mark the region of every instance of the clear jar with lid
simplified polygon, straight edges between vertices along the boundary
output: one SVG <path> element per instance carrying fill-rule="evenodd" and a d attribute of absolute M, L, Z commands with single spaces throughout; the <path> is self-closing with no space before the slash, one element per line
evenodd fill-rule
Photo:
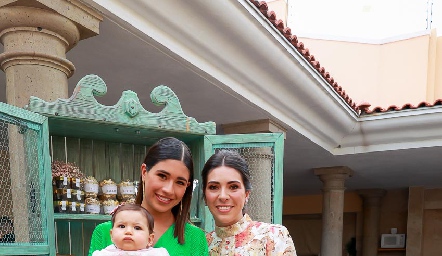
<path fill-rule="evenodd" d="M 53 203 L 54 209 L 54 213 L 68 213 L 68 203 L 70 202 L 63 200 L 59 201 L 54 201 Z"/>
<path fill-rule="evenodd" d="M 135 204 L 135 200 L 137 199 L 134 198 L 130 198 L 132 199 L 129 199 L 123 202 L 126 204 Z"/>
<path fill-rule="evenodd" d="M 117 194 L 117 184 L 111 179 L 104 180 L 100 182 L 101 196 L 100 198 L 103 200 L 114 199 L 115 201 Z"/>
<path fill-rule="evenodd" d="M 102 202 L 102 210 L 103 214 L 111 214 L 111 213 L 119 204 L 120 203 L 116 200 L 112 199 L 107 199 Z"/>
<path fill-rule="evenodd" d="M 74 190 L 73 195 L 73 199 L 72 201 L 84 203 L 85 199 L 85 192 L 81 190 Z"/>
<path fill-rule="evenodd" d="M 71 201 L 73 193 L 75 193 L 75 190 L 71 189 L 67 189 L 61 188 L 63 189 L 55 189 L 53 192 L 53 200 L 56 201 Z"/>
<path fill-rule="evenodd" d="M 68 202 L 68 213 L 77 214 L 84 214 L 85 212 L 85 203 L 83 203 L 72 201 L 73 202 Z"/>
<path fill-rule="evenodd" d="M 70 189 L 71 187 L 71 178 L 66 176 L 54 176 L 52 180 L 54 188 L 57 189 Z"/>
<path fill-rule="evenodd" d="M 80 214 L 84 214 L 85 212 L 85 203 L 81 202 L 77 202 L 77 208 L 78 206 L 77 210 L 77 213 Z"/>
<path fill-rule="evenodd" d="M 96 198 L 86 198 L 85 201 L 85 213 L 90 214 L 100 214 L 100 205 L 101 205 L 100 201 Z"/>
<path fill-rule="evenodd" d="M 123 181 L 118 184 L 118 190 L 117 197 L 119 200 L 124 202 L 130 199 L 135 198 L 135 189 L 134 184 L 132 181 L 126 180 L 128 181 Z"/>
<path fill-rule="evenodd" d="M 97 198 L 99 190 L 99 186 L 98 182 L 94 177 L 90 176 L 84 179 L 84 187 L 85 197 L 88 198 Z"/>
<path fill-rule="evenodd" d="M 141 182 L 137 181 L 132 182 L 134 183 L 134 187 L 135 197 L 139 194 L 138 193 L 140 183 Z"/>
<path fill-rule="evenodd" d="M 71 178 L 71 188 L 74 189 L 79 190 L 83 190 L 84 188 L 84 179 L 80 178 Z"/>
<path fill-rule="evenodd" d="M 78 212 L 78 203 L 73 201 L 74 202 L 68 202 L 68 213 L 70 213 L 74 214 Z"/>

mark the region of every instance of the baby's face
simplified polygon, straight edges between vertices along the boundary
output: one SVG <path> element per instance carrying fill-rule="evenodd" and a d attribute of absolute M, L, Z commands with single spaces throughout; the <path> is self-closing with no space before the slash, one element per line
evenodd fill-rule
<path fill-rule="evenodd" d="M 111 231 L 111 236 L 112 240 L 117 247 L 122 250 L 131 251 L 143 249 L 150 247 L 152 244 L 154 235 L 149 233 L 148 225 L 146 217 L 142 213 L 138 211 L 133 211 L 128 210 L 119 212 L 115 217 L 115 221 L 113 227 Z"/>

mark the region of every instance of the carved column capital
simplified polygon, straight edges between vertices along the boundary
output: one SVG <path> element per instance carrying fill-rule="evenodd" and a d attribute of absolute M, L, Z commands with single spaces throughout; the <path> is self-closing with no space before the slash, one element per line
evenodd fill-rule
<path fill-rule="evenodd" d="M 323 186 L 323 191 L 336 190 L 345 190 L 345 185 L 344 187 L 345 180 L 352 176 L 353 175 L 353 171 L 349 168 L 345 166 L 339 166 L 335 167 L 329 167 L 317 168 L 313 169 L 315 175 L 319 176 L 319 179 L 324 183 Z"/>
<path fill-rule="evenodd" d="M 380 189 L 364 189 L 362 190 L 358 190 L 357 193 L 363 198 L 364 204 L 364 205 L 369 206 L 380 206 L 380 204 L 382 197 L 386 194 L 386 190 Z"/>
<path fill-rule="evenodd" d="M 6 75 L 6 99 L 9 104 L 22 107 L 29 103 L 30 96 L 35 96 L 51 102 L 59 98 L 67 98 L 68 86 L 67 79 L 73 75 L 75 69 L 74 64 L 66 58 L 66 52 L 76 46 L 79 41 L 98 34 L 99 23 L 103 18 L 94 10 L 77 0 L 28 0 L 24 1 L 18 0 L 5 0 L 0 2 L 0 41 L 4 46 L 4 52 L 0 54 L 0 66 Z"/>

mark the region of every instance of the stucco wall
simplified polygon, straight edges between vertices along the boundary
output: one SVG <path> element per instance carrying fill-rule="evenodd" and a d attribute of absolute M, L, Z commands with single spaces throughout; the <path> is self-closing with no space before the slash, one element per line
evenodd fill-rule
<path fill-rule="evenodd" d="M 284 197 L 283 202 L 283 215 L 308 214 L 313 214 L 322 213 L 322 195 L 306 195 L 304 196 L 290 196 Z M 344 200 L 344 212 L 358 212 L 362 211 L 362 201 L 358 194 L 354 192 L 346 192 Z"/>
<path fill-rule="evenodd" d="M 391 105 L 402 106 L 407 103 L 415 105 L 423 101 L 430 101 L 434 99 L 427 99 L 427 79 L 429 44 L 430 35 L 424 35 L 413 38 L 382 44 L 372 44 L 349 42 L 304 38 L 299 38 L 322 65 L 357 104 L 363 101 L 371 103 L 372 107 L 379 106 L 386 108 Z"/>
<path fill-rule="evenodd" d="M 408 193 L 408 189 L 401 189 L 399 190 L 388 190 L 384 197 L 383 196 L 381 206 L 380 229 L 379 227 L 380 234 L 387 234 L 391 233 L 391 228 L 397 228 L 397 234 L 406 234 L 407 232 Z"/>
<path fill-rule="evenodd" d="M 442 71 L 441 73 L 442 67 L 442 37 L 438 37 L 437 40 L 436 57 L 435 78 L 435 82 L 434 95 L 435 99 L 442 99 Z"/>

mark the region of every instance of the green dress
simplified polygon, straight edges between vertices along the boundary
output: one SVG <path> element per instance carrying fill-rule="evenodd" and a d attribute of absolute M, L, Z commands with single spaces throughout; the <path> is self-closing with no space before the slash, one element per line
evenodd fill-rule
<path fill-rule="evenodd" d="M 185 235 L 184 233 L 185 243 L 182 245 L 178 243 L 178 238 L 173 237 L 174 228 L 175 224 L 171 225 L 166 231 L 158 240 L 154 247 L 155 248 L 165 248 L 171 256 L 186 255 L 204 256 L 209 255 L 208 251 L 208 247 L 204 231 L 197 227 L 189 223 L 187 223 L 185 227 Z M 110 232 L 112 225 L 110 221 L 97 225 L 92 235 L 89 252 L 89 256 L 91 256 L 94 251 L 103 249 L 112 243 L 110 236 Z"/>

